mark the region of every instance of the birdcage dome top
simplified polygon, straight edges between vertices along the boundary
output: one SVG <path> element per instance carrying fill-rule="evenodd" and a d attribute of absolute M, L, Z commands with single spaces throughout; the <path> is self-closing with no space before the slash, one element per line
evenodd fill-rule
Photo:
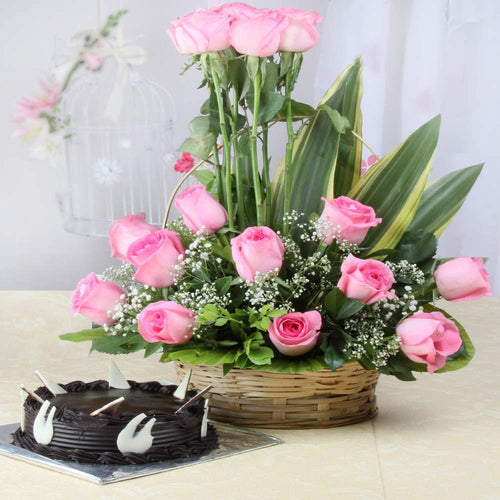
<path fill-rule="evenodd" d="M 109 61 L 100 72 L 87 72 L 81 77 L 75 80 L 66 91 L 62 103 L 63 115 L 69 119 L 68 130 L 72 132 L 91 129 L 96 132 L 111 128 L 115 130 L 121 128 L 131 129 L 154 125 L 172 125 L 175 113 L 173 100 L 169 91 L 156 83 L 144 78 L 137 70 L 122 67 L 114 61 Z"/>

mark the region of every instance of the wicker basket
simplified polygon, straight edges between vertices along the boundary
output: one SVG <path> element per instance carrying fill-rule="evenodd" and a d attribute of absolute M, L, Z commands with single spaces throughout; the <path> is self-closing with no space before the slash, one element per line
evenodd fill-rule
<path fill-rule="evenodd" d="M 240 426 L 289 429 L 334 427 L 361 422 L 373 418 L 377 413 L 375 390 L 379 372 L 366 370 L 357 362 L 346 363 L 336 371 L 324 370 L 316 372 L 283 373 L 255 370 L 233 369 L 223 377 L 222 366 L 188 365 L 176 362 L 176 371 L 181 378 L 188 369 L 192 370 L 191 385 L 198 390 L 212 384 L 210 403 L 210 417 L 214 420 Z"/>

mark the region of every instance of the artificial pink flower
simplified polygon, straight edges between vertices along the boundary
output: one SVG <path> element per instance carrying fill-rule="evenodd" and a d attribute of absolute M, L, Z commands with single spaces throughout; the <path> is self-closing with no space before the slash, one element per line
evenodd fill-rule
<path fill-rule="evenodd" d="M 317 343 L 322 323 L 321 315 L 316 311 L 308 311 L 304 313 L 298 312 L 288 313 L 280 317 L 275 318 L 268 329 L 270 339 L 278 351 L 283 354 L 289 356 L 298 356 L 304 354 L 314 348 Z"/>
<path fill-rule="evenodd" d="M 185 254 L 184 248 L 181 240 L 179 236 L 176 232 L 163 229 L 142 237 L 136 240 L 129 246 L 127 254 L 127 260 L 137 268 L 133 278 L 139 281 L 150 286 L 159 288 L 171 286 L 175 282 L 174 271 L 174 267 L 181 261 Z"/>
<path fill-rule="evenodd" d="M 158 301 L 145 307 L 137 317 L 139 334 L 148 342 L 164 342 L 168 344 L 178 344 L 186 342 L 192 337 L 195 318 L 194 312 L 172 301 Z"/>
<path fill-rule="evenodd" d="M 167 32 L 179 52 L 186 55 L 199 54 L 224 50 L 230 47 L 229 33 L 231 18 L 229 15 L 212 10 L 202 9 L 197 10 L 172 22 L 172 26 L 168 28 Z"/>
<path fill-rule="evenodd" d="M 177 161 L 174 166 L 175 171 L 182 173 L 184 173 L 188 172 L 193 168 L 194 164 L 194 160 L 191 154 L 187 152 L 183 152 L 181 158 L 177 160 Z"/>
<path fill-rule="evenodd" d="M 470 301 L 478 299 L 484 296 L 491 296 L 492 292 L 489 275 L 484 266 L 482 257 L 476 258 L 467 257 L 452 259 L 438 266 L 434 274 L 437 287 L 439 292 L 446 300 L 453 301 Z"/>
<path fill-rule="evenodd" d="M 397 327 L 396 331 L 401 341 L 401 350 L 408 358 L 416 362 L 427 364 L 428 372 L 432 373 L 446 365 L 447 356 L 452 355 L 460 349 L 462 342 L 458 328 L 452 321 L 444 316 L 441 312 L 436 311 L 429 313 L 417 313 L 404 319 Z"/>
<path fill-rule="evenodd" d="M 264 57 L 269 56 L 277 52 L 279 46 L 281 33 L 285 30 L 289 23 L 287 18 L 278 12 L 267 9 L 257 9 L 249 18 L 240 18 L 232 22 L 230 30 L 230 41 L 234 48 L 242 54 Z"/>
<path fill-rule="evenodd" d="M 114 307 L 117 303 L 124 303 L 125 299 L 124 291 L 116 284 L 108 281 L 100 281 L 95 273 L 90 273 L 87 277 L 79 281 L 71 299 L 73 315 L 80 313 L 99 325 L 110 324 L 114 322 L 109 315 L 108 312 L 112 311 Z"/>
<path fill-rule="evenodd" d="M 231 239 L 232 257 L 235 263 L 238 274 L 246 281 L 253 282 L 257 274 L 263 275 L 269 272 L 276 272 L 280 270 L 282 266 L 285 251 L 284 246 L 279 236 L 271 229 L 265 226 L 259 226 L 255 227 L 249 227 L 237 237 Z"/>
<path fill-rule="evenodd" d="M 377 218 L 373 208 L 363 204 L 346 196 L 341 196 L 330 201 L 323 197 L 321 199 L 325 202 L 325 206 L 321 215 L 320 219 L 326 221 L 331 225 L 325 231 L 325 243 L 331 244 L 338 231 L 341 238 L 346 240 L 350 243 L 359 245 L 364 239 L 370 228 L 376 226 L 382 222 L 382 218 Z"/>
<path fill-rule="evenodd" d="M 344 261 L 341 266 L 341 277 L 337 285 L 346 297 L 360 301 L 366 304 L 372 304 L 384 298 L 392 299 L 397 296 L 391 290 L 394 281 L 394 277 L 392 272 L 388 266 L 378 260 L 370 259 L 360 259 L 350 254 Z"/>
<path fill-rule="evenodd" d="M 378 160 L 376 156 L 372 154 L 368 157 L 367 161 L 363 160 L 362 159 L 361 168 L 361 175 L 364 175 L 370 167 L 374 165 Z"/>
<path fill-rule="evenodd" d="M 296 9 L 289 7 L 283 7 L 276 10 L 288 19 L 288 25 L 281 34 L 278 50 L 290 52 L 304 52 L 310 49 L 317 44 L 320 38 L 320 34 L 315 27 L 316 24 L 322 21 L 322 17 L 314 11 L 307 11 Z"/>
<path fill-rule="evenodd" d="M 48 110 L 55 106 L 60 99 L 61 91 L 61 86 L 56 83 L 47 84 L 44 82 L 40 82 L 40 86 L 44 92 L 41 96 L 25 96 L 18 101 L 16 108 L 16 114 L 13 119 L 17 122 L 22 122 L 29 118 L 39 118 L 43 112 Z"/>
<path fill-rule="evenodd" d="M 137 213 L 139 214 L 125 216 L 114 222 L 109 231 L 109 241 L 112 251 L 111 256 L 124 262 L 128 262 L 127 254 L 129 246 L 136 240 L 144 236 L 152 233 L 158 230 L 158 228 L 145 222 L 145 213 Z"/>
<path fill-rule="evenodd" d="M 195 185 L 184 190 L 175 197 L 175 206 L 182 216 L 185 223 L 189 229 L 195 233 L 201 230 L 206 234 L 211 234 L 222 228 L 227 222 L 228 215 L 225 209 L 213 195 L 208 192 L 206 186 L 202 185 Z"/>

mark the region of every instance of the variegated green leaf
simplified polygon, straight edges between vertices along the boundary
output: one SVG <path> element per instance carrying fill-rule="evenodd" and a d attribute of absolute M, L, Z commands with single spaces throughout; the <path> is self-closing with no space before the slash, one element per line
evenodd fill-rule
<path fill-rule="evenodd" d="M 370 230 L 362 245 L 369 248 L 369 252 L 395 247 L 414 217 L 426 185 L 439 134 L 440 117 L 437 116 L 422 126 L 402 143 L 373 166 L 367 172 L 350 192 L 348 196 L 374 208 L 377 216 L 383 219 L 382 224 Z"/>
<path fill-rule="evenodd" d="M 359 180 L 361 163 L 361 143 L 353 137 L 351 130 L 361 133 L 361 120 L 360 101 L 362 93 L 362 65 L 359 59 L 341 74 L 327 92 L 307 125 L 298 135 L 293 148 L 291 169 L 292 181 L 291 208 L 305 214 L 320 211 L 322 206 L 321 196 L 333 197 L 333 193 L 344 194 Z M 280 164 L 273 185 L 273 211 L 274 222 L 279 224 L 283 216 L 284 160 Z M 332 111 L 343 116 L 342 128 Z M 344 129 L 342 134 L 339 133 L 339 128 Z"/>
<path fill-rule="evenodd" d="M 408 230 L 422 229 L 430 233 L 434 233 L 438 239 L 460 208 L 480 173 L 484 164 L 479 164 L 455 171 L 454 171 L 432 182 L 425 190 L 415 216 Z"/>

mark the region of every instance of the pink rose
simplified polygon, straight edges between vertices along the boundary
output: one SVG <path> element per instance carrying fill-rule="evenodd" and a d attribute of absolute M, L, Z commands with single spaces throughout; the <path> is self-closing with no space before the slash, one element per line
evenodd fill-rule
<path fill-rule="evenodd" d="M 99 325 L 110 324 L 114 322 L 108 314 L 108 312 L 113 310 L 114 306 L 118 303 L 124 303 L 125 298 L 122 298 L 124 291 L 115 283 L 99 280 L 95 273 L 90 273 L 87 277 L 79 281 L 71 299 L 72 305 L 72 315 L 80 313 L 92 320 L 95 323 Z"/>
<path fill-rule="evenodd" d="M 350 254 L 344 261 L 341 266 L 341 277 L 337 285 L 340 290 L 349 298 L 358 300 L 366 304 L 372 304 L 384 298 L 392 299 L 397 296 L 389 291 L 392 287 L 394 280 L 393 272 L 383 263 L 377 260 L 371 259 L 360 259 Z"/>
<path fill-rule="evenodd" d="M 322 324 L 322 319 L 320 314 L 316 311 L 309 311 L 304 313 L 296 312 L 286 314 L 280 317 L 275 318 L 268 329 L 270 339 L 278 351 L 283 354 L 289 356 L 299 356 L 309 351 L 316 345 Z"/>
<path fill-rule="evenodd" d="M 128 262 L 127 254 L 130 244 L 142 237 L 158 230 L 159 229 L 145 222 L 145 213 L 137 213 L 139 214 L 125 216 L 114 222 L 109 231 L 109 242 L 112 250 L 111 257 L 127 262 Z"/>
<path fill-rule="evenodd" d="M 230 23 L 231 19 L 228 15 L 211 10 L 203 9 L 197 9 L 197 10 L 172 22 L 172 26 L 168 28 L 167 32 L 173 42 L 180 53 L 186 55 L 199 54 L 224 50 L 230 46 L 229 35 Z"/>
<path fill-rule="evenodd" d="M 490 278 L 488 273 L 484 267 L 482 258 L 476 258 L 466 257 L 452 259 L 438 266 L 434 274 L 437 287 L 439 292 L 446 300 L 453 301 L 470 301 L 478 299 L 484 296 L 492 296 L 492 290 L 489 280 Z"/>
<path fill-rule="evenodd" d="M 186 342 L 192 337 L 195 318 L 194 312 L 172 301 L 160 301 L 147 305 L 137 317 L 138 323 L 138 330 L 141 336 L 148 342 L 164 342 L 168 344 L 178 344 Z"/>
<path fill-rule="evenodd" d="M 152 287 L 167 287 L 172 285 L 175 281 L 173 272 L 174 266 L 180 263 L 180 256 L 184 257 L 185 253 L 183 245 L 179 236 L 176 232 L 163 229 L 142 237 L 132 243 L 129 247 L 127 255 L 127 260 L 137 268 L 133 278 Z"/>
<path fill-rule="evenodd" d="M 429 313 L 417 313 L 405 319 L 397 326 L 396 331 L 401 340 L 401 350 L 408 358 L 416 362 L 427 364 L 429 374 L 441 368 L 446 364 L 447 356 L 455 353 L 460 349 L 462 342 L 459 331 L 455 324 L 440 312 L 436 311 Z"/>
<path fill-rule="evenodd" d="M 225 15 L 229 15 L 232 20 L 249 18 L 255 14 L 256 8 L 246 4 L 238 2 L 231 3 L 225 4 L 212 8 L 211 10 Z"/>
<path fill-rule="evenodd" d="M 195 185 L 184 190 L 175 197 L 175 206 L 182 216 L 187 227 L 195 233 L 201 230 L 206 234 L 211 234 L 223 227 L 227 222 L 227 213 L 225 209 L 214 196 L 209 193 L 204 185 Z"/>
<path fill-rule="evenodd" d="M 256 9 L 254 13 L 249 18 L 240 18 L 236 20 L 231 24 L 230 35 L 230 41 L 234 48 L 242 54 L 264 57 L 269 56 L 277 52 L 279 46 L 281 33 L 288 25 L 288 19 L 279 13 L 268 9 Z"/>
<path fill-rule="evenodd" d="M 17 104 L 16 111 L 14 118 L 15 122 L 22 122 L 29 118 L 39 118 L 43 112 L 48 111 L 59 101 L 61 93 L 61 87 L 58 83 L 47 84 L 44 82 L 40 82 L 40 86 L 44 92 L 41 96 L 28 96 L 21 98 Z"/>
<path fill-rule="evenodd" d="M 364 239 L 367 233 L 370 228 L 376 226 L 382 222 L 382 218 L 376 218 L 374 208 L 360 203 L 345 196 L 341 196 L 330 201 L 323 197 L 321 199 L 326 203 L 319 220 L 324 220 L 328 222 L 331 227 L 326 228 L 325 243 L 331 244 L 338 230 L 341 238 L 346 240 L 350 243 L 359 245 Z"/>
<path fill-rule="evenodd" d="M 238 274 L 246 281 L 253 282 L 257 273 L 262 275 L 271 271 L 280 270 L 283 264 L 284 252 L 284 246 L 278 235 L 271 228 L 264 226 L 259 226 L 255 227 L 249 227 L 237 237 L 231 239 L 232 253 L 232 257 L 236 265 Z"/>
<path fill-rule="evenodd" d="M 175 171 L 182 173 L 184 173 L 188 172 L 193 168 L 194 164 L 194 160 L 191 154 L 187 152 L 183 152 L 181 158 L 175 163 L 174 167 Z"/>
<path fill-rule="evenodd" d="M 314 11 L 306 11 L 287 7 L 283 7 L 276 10 L 288 19 L 288 25 L 285 30 L 280 34 L 279 51 L 296 52 L 304 52 L 310 49 L 317 44 L 320 38 L 320 34 L 315 27 L 316 24 L 322 21 L 322 17 Z"/>

